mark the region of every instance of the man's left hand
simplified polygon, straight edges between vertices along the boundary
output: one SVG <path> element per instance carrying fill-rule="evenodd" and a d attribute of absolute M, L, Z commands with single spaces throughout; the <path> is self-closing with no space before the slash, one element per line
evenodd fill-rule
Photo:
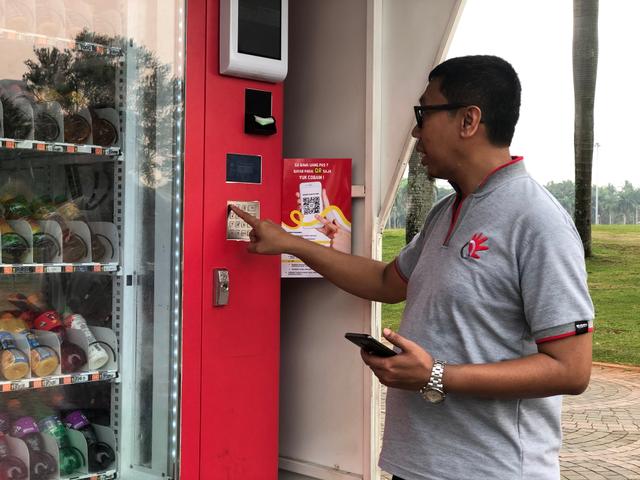
<path fill-rule="evenodd" d="M 361 349 L 362 359 L 371 369 L 381 383 L 389 387 L 417 391 L 428 383 L 433 363 L 433 357 L 417 344 L 403 337 L 389 329 L 385 328 L 382 333 L 388 341 L 403 350 L 393 357 L 382 357 L 370 354 Z"/>

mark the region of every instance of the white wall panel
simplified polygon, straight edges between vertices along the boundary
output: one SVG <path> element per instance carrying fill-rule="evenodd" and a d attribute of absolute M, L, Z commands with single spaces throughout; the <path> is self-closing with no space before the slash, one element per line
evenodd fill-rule
<path fill-rule="evenodd" d="M 412 125 L 412 107 L 426 84 L 426 75 L 444 44 L 442 38 L 451 23 L 453 9 L 458 0 L 294 0 L 289 3 L 290 17 L 289 74 L 285 82 L 284 157 L 349 157 L 353 159 L 353 184 L 366 186 L 366 196 L 353 201 L 353 249 L 356 254 L 372 257 L 376 251 L 374 228 L 382 200 L 393 180 L 393 173 Z M 338 480 L 359 478 L 372 479 L 376 457 L 372 415 L 378 410 L 372 400 L 371 372 L 362 365 L 358 350 L 342 338 L 347 331 L 371 332 L 373 322 L 371 304 L 342 292 L 323 279 L 290 279 L 282 282 L 280 438 L 281 480 L 312 478 Z"/>
<path fill-rule="evenodd" d="M 461 0 L 382 0 L 382 55 L 381 60 L 380 159 L 378 171 L 378 184 L 374 198 L 374 212 L 379 213 L 385 198 L 391 189 L 395 190 L 394 173 L 396 166 L 401 158 L 415 122 L 413 107 L 426 87 L 428 73 L 441 59 L 448 43 L 449 32 L 455 25 Z"/>

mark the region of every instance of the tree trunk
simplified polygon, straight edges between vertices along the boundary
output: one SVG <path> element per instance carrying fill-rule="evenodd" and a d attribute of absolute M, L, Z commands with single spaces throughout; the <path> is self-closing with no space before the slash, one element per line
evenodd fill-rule
<path fill-rule="evenodd" d="M 422 227 L 427 214 L 434 204 L 436 195 L 435 179 L 428 176 L 427 170 L 421 163 L 421 155 L 414 148 L 409 161 L 409 168 L 407 190 L 407 202 L 406 225 L 405 237 L 407 245 Z"/>
<path fill-rule="evenodd" d="M 585 251 L 585 256 L 591 256 L 591 198 L 592 164 L 594 141 L 593 131 L 594 117 L 594 104 L 598 55 L 598 0 L 573 0 L 573 71 L 575 114 L 574 125 L 575 183 L 575 223 L 582 240 Z"/>

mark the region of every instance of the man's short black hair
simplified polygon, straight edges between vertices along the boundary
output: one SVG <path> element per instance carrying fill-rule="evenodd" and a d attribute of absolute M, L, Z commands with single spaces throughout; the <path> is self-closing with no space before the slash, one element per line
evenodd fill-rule
<path fill-rule="evenodd" d="M 510 63 L 499 57 L 486 55 L 476 55 L 452 58 L 436 66 L 429 74 L 429 82 L 437 78 L 440 82 L 440 91 L 446 98 L 448 102 L 476 105 L 481 109 L 483 122 L 486 126 L 488 139 L 494 146 L 509 146 L 512 140 L 516 124 L 518 120 L 521 97 L 521 86 L 517 74 Z"/>

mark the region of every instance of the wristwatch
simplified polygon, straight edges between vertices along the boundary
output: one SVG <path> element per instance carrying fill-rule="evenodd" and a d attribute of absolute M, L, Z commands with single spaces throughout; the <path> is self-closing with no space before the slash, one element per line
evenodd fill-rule
<path fill-rule="evenodd" d="M 427 384 L 419 390 L 419 392 L 425 400 L 433 404 L 439 404 L 443 402 L 446 396 L 443 387 L 443 380 L 444 370 L 446 362 L 441 360 L 434 360 L 431 372 L 431 375 Z"/>

